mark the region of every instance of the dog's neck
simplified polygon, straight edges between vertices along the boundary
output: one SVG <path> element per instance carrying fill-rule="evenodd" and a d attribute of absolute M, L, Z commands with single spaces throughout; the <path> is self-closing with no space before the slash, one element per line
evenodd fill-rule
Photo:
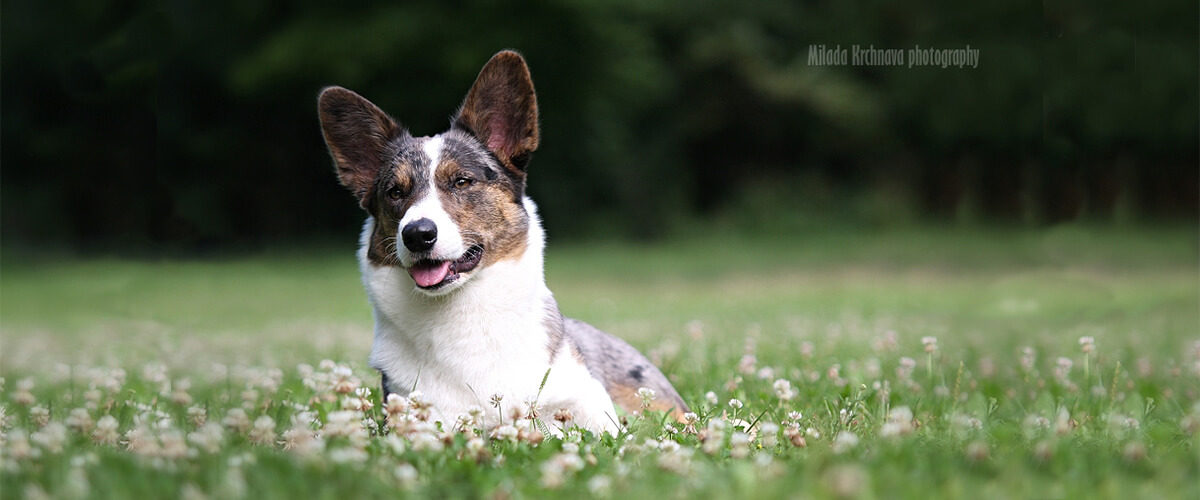
<path fill-rule="evenodd" d="M 416 359 L 424 366 L 453 365 L 464 359 L 510 359 L 515 362 L 533 362 L 548 355 L 544 347 L 547 343 L 547 304 L 553 304 L 552 296 L 544 281 L 543 258 L 544 236 L 534 203 L 525 197 L 524 204 L 529 220 L 526 247 L 520 257 L 497 262 L 478 270 L 474 276 L 460 288 L 444 296 L 429 296 L 415 290 L 411 279 L 402 267 L 390 266 L 374 266 L 366 257 L 366 244 L 360 248 L 359 257 L 364 283 L 375 312 L 375 341 L 371 355 L 371 366 L 392 371 L 399 365 L 411 366 Z M 374 221 L 368 219 L 362 236 L 369 239 Z M 404 380 L 395 380 L 398 385 L 405 384 Z"/>

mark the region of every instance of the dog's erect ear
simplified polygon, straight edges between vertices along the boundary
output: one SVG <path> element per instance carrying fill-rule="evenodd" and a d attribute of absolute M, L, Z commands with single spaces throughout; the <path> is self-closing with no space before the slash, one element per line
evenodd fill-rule
<path fill-rule="evenodd" d="M 340 182 L 354 193 L 364 209 L 369 204 L 367 198 L 380 170 L 390 158 L 392 140 L 407 132 L 379 108 L 358 94 L 341 87 L 328 87 L 321 92 L 318 99 L 319 116 L 325 141 L 334 160 Z"/>
<path fill-rule="evenodd" d="M 519 175 L 524 175 L 530 154 L 537 149 L 539 140 L 537 100 L 530 73 L 524 59 L 516 52 L 506 50 L 495 54 L 483 68 L 467 95 L 454 121 L 454 126 L 464 128 L 475 136 L 503 163 L 504 167 Z"/>

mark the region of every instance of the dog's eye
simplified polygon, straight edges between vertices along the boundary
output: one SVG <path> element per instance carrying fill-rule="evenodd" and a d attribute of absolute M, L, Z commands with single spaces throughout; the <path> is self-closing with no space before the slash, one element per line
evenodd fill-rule
<path fill-rule="evenodd" d="M 469 178 L 465 177 L 458 177 L 454 182 L 454 187 L 460 189 L 465 188 L 473 184 L 473 180 Z"/>
<path fill-rule="evenodd" d="M 393 200 L 399 200 L 403 195 L 403 191 L 397 184 L 388 189 L 386 193 L 389 198 Z"/>

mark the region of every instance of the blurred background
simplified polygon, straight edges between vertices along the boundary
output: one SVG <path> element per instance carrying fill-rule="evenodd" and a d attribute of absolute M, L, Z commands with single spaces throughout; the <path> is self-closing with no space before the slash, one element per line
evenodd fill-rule
<path fill-rule="evenodd" d="M 344 85 L 370 98 L 419 136 L 442 131 L 483 63 L 502 47 L 520 50 L 531 66 L 541 105 L 543 141 L 531 164 L 528 191 L 539 203 L 551 237 L 655 240 L 714 228 L 778 235 L 830 226 L 865 228 L 924 225 L 1046 226 L 1068 221 L 1121 225 L 1196 224 L 1198 212 L 1197 4 L 1193 1 L 1137 3 L 1063 0 L 893 3 L 854 1 L 559 1 L 535 2 L 356 2 L 350 7 L 322 1 L 6 1 L 2 19 L 2 169 L 2 236 L 6 248 L 55 247 L 74 252 L 206 252 L 298 241 L 353 241 L 363 215 L 337 182 L 316 121 L 315 96 L 324 85 Z M 808 46 L 836 46 L 978 48 L 977 69 L 808 65 Z"/>

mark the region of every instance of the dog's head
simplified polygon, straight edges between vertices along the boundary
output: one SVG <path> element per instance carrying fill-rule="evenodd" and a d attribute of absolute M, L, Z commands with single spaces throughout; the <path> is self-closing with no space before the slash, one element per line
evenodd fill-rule
<path fill-rule="evenodd" d="M 446 294 L 464 284 L 476 270 L 502 260 L 519 258 L 525 251 L 530 220 L 523 203 L 527 162 L 538 145 L 538 114 L 535 91 L 524 59 L 513 51 L 501 51 L 484 66 L 447 131 L 430 137 L 415 137 L 371 102 L 346 88 L 334 87 L 323 89 L 318 100 L 320 123 L 341 183 L 353 192 L 362 208 L 374 218 L 373 233 L 369 235 L 367 257 L 374 266 L 401 266 L 409 272 L 419 290 L 430 295 Z"/>

